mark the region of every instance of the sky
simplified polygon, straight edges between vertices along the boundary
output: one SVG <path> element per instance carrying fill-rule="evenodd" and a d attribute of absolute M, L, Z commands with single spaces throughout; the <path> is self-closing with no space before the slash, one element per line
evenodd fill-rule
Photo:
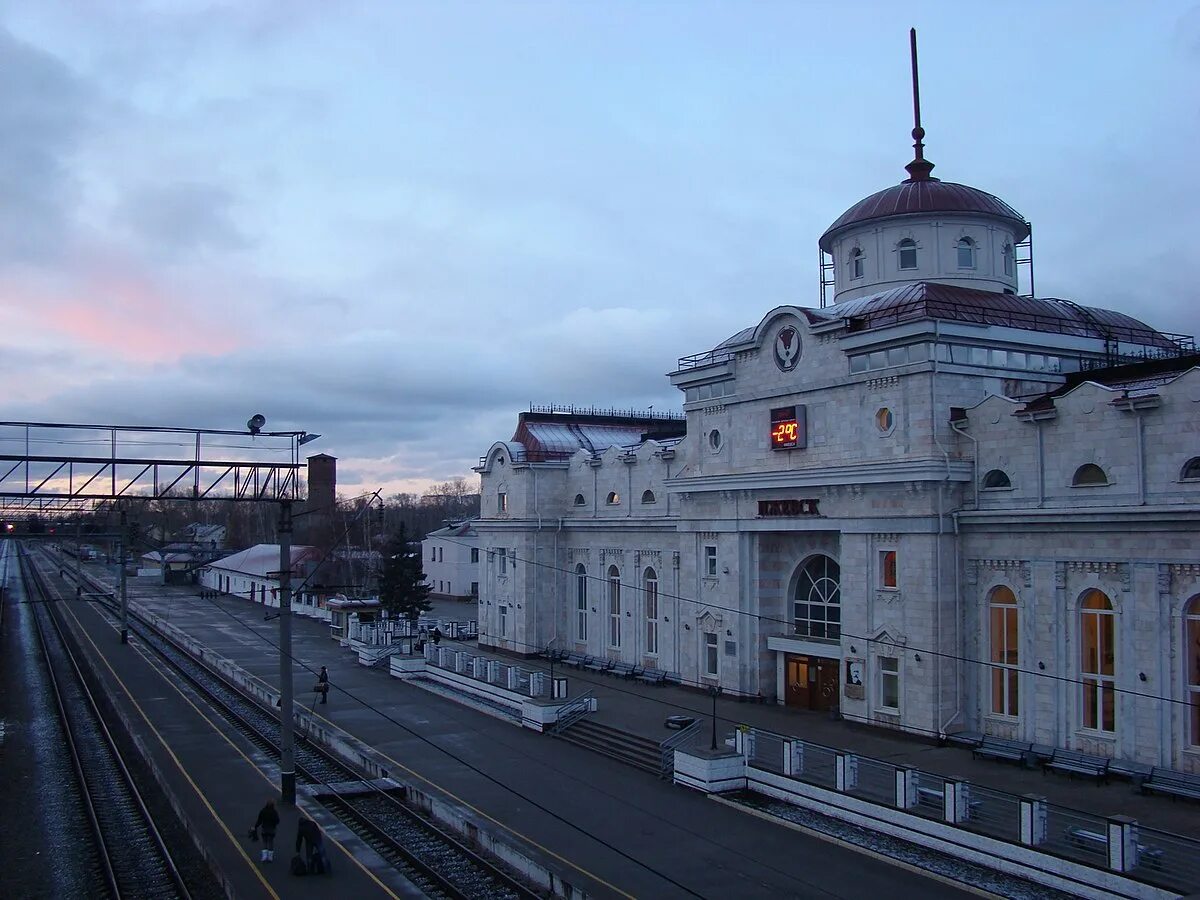
<path fill-rule="evenodd" d="M 339 490 L 416 491 L 469 471 L 494 440 L 507 440 L 530 402 L 674 409 L 682 400 L 665 377 L 680 356 L 704 351 L 779 305 L 818 306 L 817 237 L 854 201 L 901 180 L 911 155 L 908 27 L 918 27 L 926 150 L 938 176 L 996 193 L 1034 223 L 1037 294 L 1125 311 L 1166 332 L 1200 332 L 1200 4 L 1179 2 L 877 3 L 643 0 L 635 2 L 268 2 L 0 1 L 0 420 L 235 428 L 261 412 L 272 429 L 322 433 L 306 450 L 339 456 Z"/>

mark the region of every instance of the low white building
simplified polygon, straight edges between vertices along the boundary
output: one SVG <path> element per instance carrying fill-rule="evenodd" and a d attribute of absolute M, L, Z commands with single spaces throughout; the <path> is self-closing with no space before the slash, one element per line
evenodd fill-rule
<path fill-rule="evenodd" d="M 426 584 L 430 586 L 432 597 L 442 598 L 473 599 L 479 597 L 480 573 L 480 553 L 475 519 L 454 523 L 430 533 L 421 543 L 422 564 Z"/>
<path fill-rule="evenodd" d="M 681 359 L 669 377 L 682 393 L 684 420 L 549 410 L 523 412 L 512 440 L 496 442 L 481 460 L 479 643 L 518 654 L 552 646 L 679 674 L 683 682 L 809 709 L 838 708 L 847 719 L 933 735 L 975 731 L 1200 772 L 1200 374 L 1193 338 L 1162 332 L 1124 313 L 1022 294 L 1017 274 L 1029 259 L 1030 224 L 1006 202 L 977 188 L 936 180 L 919 144 L 907 180 L 852 205 L 819 239 L 832 273 L 816 306 L 781 306 L 709 350 Z"/>
<path fill-rule="evenodd" d="M 280 545 L 260 544 L 210 563 L 200 571 L 200 585 L 217 592 L 241 597 L 268 607 L 278 607 L 281 564 Z M 312 575 L 321 559 L 317 548 L 294 544 L 291 548 L 291 560 L 292 610 L 298 614 L 326 620 L 330 617 L 325 603 L 333 594 L 305 583 Z"/>

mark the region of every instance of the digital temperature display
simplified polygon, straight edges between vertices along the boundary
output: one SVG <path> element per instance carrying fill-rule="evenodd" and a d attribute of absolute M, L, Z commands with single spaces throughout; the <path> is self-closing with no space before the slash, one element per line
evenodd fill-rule
<path fill-rule="evenodd" d="M 772 450 L 802 449 L 806 447 L 806 410 L 804 406 L 790 406 L 771 410 L 771 422 L 770 437 Z"/>

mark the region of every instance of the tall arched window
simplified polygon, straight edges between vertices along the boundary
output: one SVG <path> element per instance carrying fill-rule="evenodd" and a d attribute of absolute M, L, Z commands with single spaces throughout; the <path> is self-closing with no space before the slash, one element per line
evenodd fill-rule
<path fill-rule="evenodd" d="M 588 593 L 587 588 L 588 582 L 586 568 L 583 564 L 578 564 L 575 569 L 576 587 L 576 640 L 580 642 L 587 642 L 588 600 Z"/>
<path fill-rule="evenodd" d="M 656 497 L 652 490 L 648 489 L 643 492 L 641 500 L 642 504 L 652 504 L 656 502 Z"/>
<path fill-rule="evenodd" d="M 657 573 L 654 569 L 647 567 L 643 574 L 643 589 L 645 601 L 646 633 L 646 640 L 645 651 L 647 655 L 658 655 L 659 598 Z"/>
<path fill-rule="evenodd" d="M 1186 670 L 1189 711 L 1189 720 L 1188 743 L 1193 746 L 1200 746 L 1200 594 L 1191 599 L 1184 609 L 1185 617 L 1184 653 Z"/>
<path fill-rule="evenodd" d="M 1006 276 L 1012 276 L 1015 270 L 1014 263 L 1015 263 L 1013 246 L 1009 243 L 1005 243 L 1002 249 L 1003 265 L 1003 271 Z"/>
<path fill-rule="evenodd" d="M 1080 672 L 1082 684 L 1082 727 L 1104 732 L 1115 732 L 1115 666 L 1116 622 L 1110 599 L 1101 591 L 1093 589 L 1086 592 L 1080 601 Z"/>
<path fill-rule="evenodd" d="M 856 247 L 850 252 L 850 260 L 851 278 L 856 279 L 864 277 L 865 267 L 865 254 L 860 248 Z"/>
<path fill-rule="evenodd" d="M 620 496 L 617 492 L 613 491 L 608 493 L 606 500 L 607 505 L 620 505 Z"/>
<path fill-rule="evenodd" d="M 1019 630 L 1018 609 L 1014 593 L 1007 586 L 998 586 L 991 593 L 989 600 L 989 631 L 991 686 L 991 710 L 994 715 L 1019 716 L 1019 664 L 1018 641 Z"/>
<path fill-rule="evenodd" d="M 915 241 L 909 238 L 905 238 L 898 242 L 897 246 L 898 256 L 898 268 L 902 270 L 917 269 L 917 246 Z"/>
<path fill-rule="evenodd" d="M 837 562 L 827 556 L 819 555 L 808 560 L 800 571 L 796 586 L 794 601 L 794 625 L 796 634 L 818 639 L 836 640 L 840 638 L 840 568 Z"/>
<path fill-rule="evenodd" d="M 613 648 L 621 648 L 621 595 L 620 574 L 617 566 L 610 566 L 608 570 L 609 631 L 609 646 Z"/>
<path fill-rule="evenodd" d="M 957 264 L 958 268 L 963 269 L 971 269 L 975 268 L 975 256 L 976 246 L 974 241 L 968 237 L 963 237 L 956 242 Z"/>

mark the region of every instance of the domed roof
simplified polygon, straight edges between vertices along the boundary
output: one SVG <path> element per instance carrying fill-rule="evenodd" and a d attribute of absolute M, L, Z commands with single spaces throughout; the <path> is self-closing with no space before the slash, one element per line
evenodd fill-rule
<path fill-rule="evenodd" d="M 1007 220 L 1016 227 L 1016 241 L 1023 241 L 1029 235 L 1029 228 L 1023 216 L 1002 200 L 994 195 L 966 185 L 926 177 L 910 179 L 880 191 L 856 203 L 840 216 L 821 236 L 819 243 L 822 250 L 830 253 L 834 234 L 848 227 L 873 220 L 901 216 L 947 213 L 981 214 Z"/>

